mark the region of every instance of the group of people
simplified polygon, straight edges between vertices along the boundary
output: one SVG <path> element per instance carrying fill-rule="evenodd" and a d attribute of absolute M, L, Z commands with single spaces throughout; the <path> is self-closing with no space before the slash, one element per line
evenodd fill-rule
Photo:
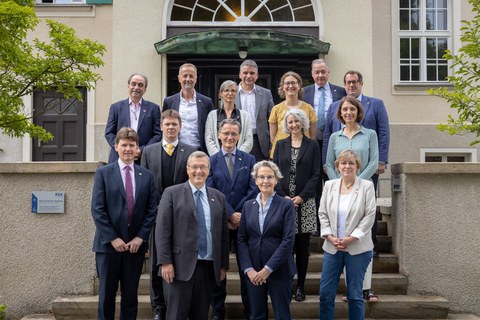
<path fill-rule="evenodd" d="M 346 275 L 347 293 L 343 298 L 349 305 L 351 319 L 363 319 L 364 299 L 374 302 L 379 299 L 371 289 L 372 257 L 376 255 L 374 244 L 376 207 L 375 192 L 379 174 L 384 172 L 388 161 L 389 127 L 386 109 L 382 101 L 362 94 L 363 78 L 359 71 L 348 71 L 344 77 L 344 88 L 328 83 L 330 72 L 324 59 L 312 61 L 312 77 L 315 83 L 302 89 L 303 79 L 291 70 L 281 77 L 277 94 L 285 101 L 275 105 L 270 90 L 257 85 L 258 67 L 253 60 L 245 60 L 239 67 L 240 84 L 228 80 L 221 84 L 219 91 L 220 104 L 216 110 L 211 99 L 196 91 L 197 69 L 189 62 L 180 67 L 178 77 L 182 91 L 164 99 L 162 111 L 158 105 L 142 99 L 149 83 L 145 76 L 136 73 L 128 79 L 129 98 L 111 105 L 104 135 L 111 148 L 108 165 L 98 169 L 95 176 L 92 199 L 92 214 L 96 227 L 93 249 L 95 253 L 99 285 L 98 319 L 114 319 L 116 293 L 120 282 L 121 301 L 120 306 L 121 319 L 135 319 L 138 305 L 137 294 L 145 253 L 149 250 L 150 257 L 151 301 L 154 319 L 208 319 L 210 307 L 211 320 L 225 319 L 226 273 L 229 267 L 229 252 L 235 251 L 241 286 L 241 295 L 246 319 L 268 319 L 268 294 L 271 300 L 275 319 L 291 319 L 290 300 L 306 300 L 304 286 L 308 267 L 310 235 L 319 234 L 324 240 L 324 260 L 320 285 L 320 319 L 334 319 L 335 297 L 341 273 Z M 296 288 L 293 280 L 297 273 Z"/>

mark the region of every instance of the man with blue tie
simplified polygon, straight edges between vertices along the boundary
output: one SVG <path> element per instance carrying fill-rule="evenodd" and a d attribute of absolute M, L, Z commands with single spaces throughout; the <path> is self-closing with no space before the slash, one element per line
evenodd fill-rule
<path fill-rule="evenodd" d="M 165 98 L 163 104 L 163 111 L 170 109 L 178 110 L 183 123 L 179 136 L 180 142 L 190 145 L 201 151 L 207 152 L 205 140 L 205 126 L 209 112 L 214 108 L 212 99 L 195 91 L 195 86 L 197 79 L 197 68 L 192 63 L 186 63 L 179 67 L 178 81 L 181 87 L 181 92 Z"/>
<path fill-rule="evenodd" d="M 93 245 L 99 282 L 98 319 L 113 320 L 115 316 L 115 300 L 119 281 L 121 293 L 120 319 L 136 319 L 138 305 L 137 292 L 149 235 L 156 216 L 157 199 L 155 190 L 153 174 L 146 169 L 134 164 L 134 160 L 138 146 L 138 134 L 131 128 L 121 128 L 118 132 L 115 139 L 115 150 L 118 154 L 119 160 L 98 169 L 95 175 L 92 197 L 91 212 L 96 228 Z"/>
<path fill-rule="evenodd" d="M 173 185 L 186 182 L 188 178 L 186 167 L 188 156 L 195 151 L 195 148 L 186 144 L 179 142 L 178 137 L 181 127 L 181 119 L 179 113 L 172 108 L 163 112 L 161 116 L 161 121 L 162 141 L 148 146 L 145 148 L 141 158 L 141 165 L 146 168 L 152 171 L 155 177 L 155 185 L 158 199 L 161 199 L 164 189 Z M 153 316 L 152 320 L 165 320 L 166 306 L 163 293 L 162 280 L 161 276 L 158 274 L 159 270 L 156 260 L 155 229 L 154 224 L 149 241 L 150 263 L 150 295 L 153 312 Z"/>
<path fill-rule="evenodd" d="M 327 63 L 322 59 L 314 59 L 311 64 L 311 74 L 315 83 L 304 88 L 304 95 L 303 100 L 313 106 L 318 117 L 317 126 L 317 138 L 320 148 L 320 157 L 323 158 L 322 151 L 324 140 L 324 133 L 326 120 L 331 104 L 339 100 L 346 95 L 345 89 L 339 86 L 329 83 L 330 72 Z M 324 181 L 328 180 L 328 176 L 322 171 L 320 177 L 318 180 L 316 192 L 316 205 L 319 206 L 320 198 L 322 193 Z M 320 227 L 320 222 L 316 224 Z"/>
<path fill-rule="evenodd" d="M 236 248 L 237 237 L 236 236 L 241 216 L 242 207 L 246 200 L 255 198 L 258 190 L 252 177 L 251 172 L 256 161 L 254 156 L 239 150 L 236 147 L 241 131 L 241 125 L 236 119 L 226 119 L 219 123 L 218 137 L 221 142 L 221 152 L 216 153 L 210 157 L 210 162 L 212 167 L 207 180 L 207 185 L 220 191 L 225 195 L 227 203 L 227 212 L 229 219 L 228 224 L 230 236 L 230 248 L 232 245 Z M 221 284 L 215 288 L 212 297 L 212 320 L 225 320 L 226 278 Z M 239 272 L 241 283 L 241 293 L 245 316 L 249 320 L 249 306 L 246 291 L 245 276 L 243 272 Z"/>
<path fill-rule="evenodd" d="M 160 120 L 160 107 L 154 103 L 143 99 L 143 96 L 147 89 L 148 84 L 148 80 L 144 75 L 138 74 L 132 74 L 128 80 L 128 88 L 129 98 L 125 100 L 119 101 L 111 105 L 105 130 L 105 137 L 108 143 L 111 147 L 108 163 L 112 163 L 118 159 L 117 153 L 114 149 L 115 145 L 115 138 L 118 131 L 123 127 L 133 128 L 137 132 L 139 139 L 137 151 L 135 157 L 138 165 L 140 161 L 141 154 L 145 146 L 161 141 Z"/>
<path fill-rule="evenodd" d="M 206 182 L 210 168 L 210 162 L 207 154 L 201 151 L 195 151 L 189 156 L 187 164 L 187 173 L 189 178 L 187 182 L 169 187 L 164 190 L 158 209 L 156 224 L 155 237 L 157 252 L 157 264 L 161 266 L 165 299 L 167 304 L 166 319 L 187 320 L 207 320 L 208 312 L 213 288 L 225 278 L 229 263 L 227 216 L 225 196 L 219 191 L 206 186 Z"/>
<path fill-rule="evenodd" d="M 344 85 L 348 95 L 358 99 L 364 109 L 364 115 L 363 119 L 359 124 L 366 128 L 376 131 L 378 139 L 379 161 L 377 172 L 371 177 L 376 191 L 378 182 L 379 175 L 384 173 L 388 162 L 388 158 L 390 138 L 389 120 L 385 105 L 382 100 L 364 95 L 362 94 L 363 82 L 363 77 L 361 73 L 354 70 L 346 71 L 344 78 Z M 341 130 L 342 124 L 336 117 L 337 111 L 339 107 L 339 102 L 335 102 L 329 109 L 324 134 L 324 138 L 322 164 L 325 165 L 329 138 L 332 133 Z M 377 241 L 376 236 L 377 222 L 376 219 L 372 231 L 372 237 L 375 245 Z M 374 248 L 374 257 L 379 255 Z"/>

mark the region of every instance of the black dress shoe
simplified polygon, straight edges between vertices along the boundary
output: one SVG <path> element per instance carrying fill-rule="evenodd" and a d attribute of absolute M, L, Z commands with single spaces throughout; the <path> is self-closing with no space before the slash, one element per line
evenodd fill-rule
<path fill-rule="evenodd" d="M 379 256 L 379 254 L 377 250 L 375 249 L 373 249 L 373 256 L 374 258 L 378 258 Z"/>
<path fill-rule="evenodd" d="M 297 290 L 295 296 L 295 300 L 298 301 L 304 301 L 305 299 L 305 294 L 303 288 L 297 288 Z"/>
<path fill-rule="evenodd" d="M 214 315 L 209 319 L 212 320 L 224 320 L 224 317 L 216 316 L 218 315 Z"/>
<path fill-rule="evenodd" d="M 162 319 L 160 315 L 161 314 L 154 314 L 152 320 L 162 320 Z"/>

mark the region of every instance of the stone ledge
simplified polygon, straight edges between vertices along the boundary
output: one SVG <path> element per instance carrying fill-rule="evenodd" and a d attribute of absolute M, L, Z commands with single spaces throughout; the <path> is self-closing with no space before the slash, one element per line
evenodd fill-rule
<path fill-rule="evenodd" d="M 391 173 L 395 175 L 396 174 L 480 174 L 480 163 L 430 163 L 408 162 L 405 163 L 399 163 L 391 165 Z"/>
<path fill-rule="evenodd" d="M 3 163 L 0 167 L 0 174 L 7 173 L 11 174 L 18 173 L 26 173 L 30 174 L 35 173 L 94 173 L 97 169 L 105 164 L 102 162 L 29 162 L 25 163 Z"/>

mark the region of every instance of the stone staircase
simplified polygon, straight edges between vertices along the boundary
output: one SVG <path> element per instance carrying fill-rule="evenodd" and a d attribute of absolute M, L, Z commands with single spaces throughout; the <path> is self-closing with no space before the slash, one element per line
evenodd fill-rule
<path fill-rule="evenodd" d="M 374 259 L 373 269 L 372 288 L 379 296 L 379 301 L 375 303 L 366 303 L 366 318 L 371 319 L 479 319 L 479 317 L 468 315 L 449 315 L 449 302 L 440 296 L 407 295 L 408 278 L 398 273 L 399 268 L 397 257 L 391 253 L 392 243 L 388 231 L 388 217 L 379 222 L 378 231 L 378 250 L 381 256 Z M 323 255 L 321 251 L 322 239 L 318 238 L 311 238 L 311 254 L 305 288 L 307 296 L 306 301 L 298 302 L 292 300 L 291 307 L 293 318 L 299 320 L 318 319 L 319 301 L 318 291 L 323 261 Z M 43 318 L 28 317 L 24 319 L 50 319 L 65 320 L 96 319 L 98 295 L 86 296 L 58 297 L 52 304 L 53 315 Z M 230 254 L 230 269 L 227 275 L 227 280 L 226 319 L 243 319 L 243 308 L 240 297 L 239 277 L 235 256 Z M 139 298 L 138 319 L 151 319 L 152 315 L 149 296 L 149 277 L 148 270 L 141 277 L 139 292 Z M 341 279 L 335 309 L 337 319 L 348 319 L 348 303 L 342 302 L 340 294 L 345 293 L 345 283 Z M 118 314 L 119 300 L 117 300 L 117 316 Z M 97 284 L 95 284 L 95 292 L 97 292 Z M 271 318 L 274 314 L 270 312 Z"/>

